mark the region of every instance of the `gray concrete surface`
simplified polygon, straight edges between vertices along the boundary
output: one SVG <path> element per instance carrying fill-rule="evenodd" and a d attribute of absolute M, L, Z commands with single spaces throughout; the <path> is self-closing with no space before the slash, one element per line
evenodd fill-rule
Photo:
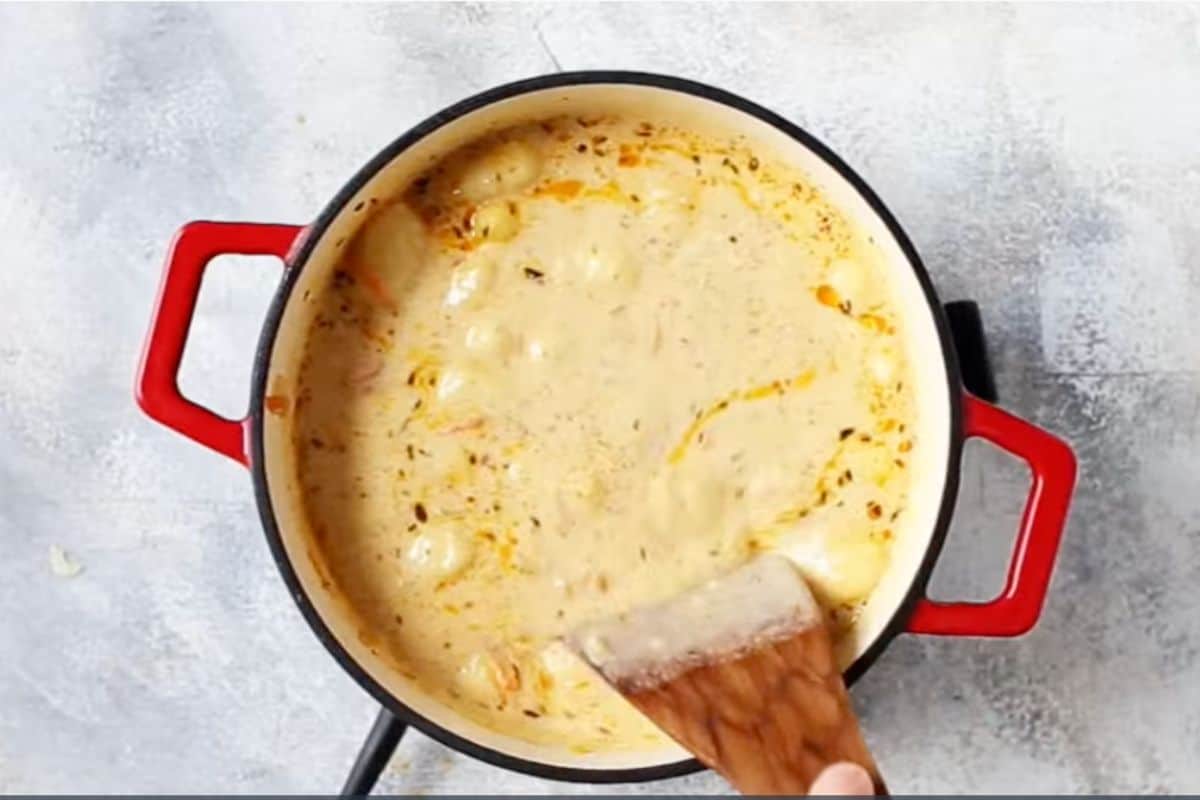
<path fill-rule="evenodd" d="M 131 401 L 131 379 L 166 244 L 181 221 L 202 218 L 303 222 L 376 150 L 424 116 L 463 96 L 513 78 L 560 69 L 623 67 L 679 73 L 743 93 L 802 123 L 859 168 L 905 223 L 945 297 L 982 301 L 1004 405 L 1074 440 L 1083 477 L 1049 604 L 1036 632 L 1013 642 L 901 637 L 854 690 L 871 740 L 896 792 L 1200 791 L 1200 454 L 1200 13 L 1196 6 L 459 6 L 0 6 L 0 18 L 0 791 L 309 792 L 335 790 L 375 708 L 314 640 L 278 580 L 257 524 L 247 477 L 238 467 L 141 418 Z M 232 413 L 245 406 L 251 346 L 279 266 L 234 260 L 217 264 L 205 292 L 183 383 L 190 392 Z M 934 582 L 941 595 L 983 597 L 998 584 L 1025 488 L 1024 472 L 1005 456 L 972 447 L 953 538 Z M 412 734 L 384 780 L 392 792 L 587 791 L 497 771 Z M 726 787 L 707 774 L 637 790 L 716 792 Z M 84 567 L 76 578 L 55 577 L 46 554 L 57 543 Z"/>

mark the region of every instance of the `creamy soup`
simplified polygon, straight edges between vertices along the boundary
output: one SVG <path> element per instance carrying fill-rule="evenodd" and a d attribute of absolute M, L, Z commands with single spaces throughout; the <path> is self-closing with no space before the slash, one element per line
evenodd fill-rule
<path fill-rule="evenodd" d="M 309 333 L 295 408 L 299 479 L 327 580 L 356 613 L 363 641 L 427 692 L 477 723 L 525 740 L 585 752 L 646 749 L 665 737 L 561 645 L 560 637 L 584 623 L 669 597 L 768 550 L 783 551 L 798 563 L 836 628 L 844 631 L 885 570 L 896 522 L 906 505 L 914 407 L 901 318 L 892 300 L 882 254 L 802 174 L 738 137 L 698 136 L 654 120 L 597 117 L 552 119 L 493 133 L 447 156 L 392 201 L 378 205 L 316 301 L 321 308 Z"/>

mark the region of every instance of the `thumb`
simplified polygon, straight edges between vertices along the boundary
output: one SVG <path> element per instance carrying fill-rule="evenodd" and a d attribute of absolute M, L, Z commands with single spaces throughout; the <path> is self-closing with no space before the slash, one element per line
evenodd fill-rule
<path fill-rule="evenodd" d="M 809 795 L 866 796 L 873 796 L 875 792 L 873 782 L 868 772 L 861 766 L 848 762 L 840 762 L 828 766 L 817 776 L 809 790 Z"/>

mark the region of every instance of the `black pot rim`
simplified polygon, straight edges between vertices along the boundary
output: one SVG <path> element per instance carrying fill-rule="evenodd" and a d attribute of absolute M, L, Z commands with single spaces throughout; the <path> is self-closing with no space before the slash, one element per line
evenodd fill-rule
<path fill-rule="evenodd" d="M 916 250 L 891 212 L 860 176 L 818 139 L 774 112 L 730 92 L 687 79 L 645 72 L 599 70 L 555 73 L 512 82 L 469 97 L 424 120 L 383 149 L 338 192 L 306 230 L 269 307 L 255 354 L 250 401 L 251 468 L 257 506 L 270 549 L 283 579 L 309 626 L 341 666 L 385 708 L 440 743 L 493 765 L 547 779 L 576 782 L 615 783 L 651 781 L 690 774 L 705 768 L 694 759 L 640 768 L 590 769 L 558 766 L 511 756 L 457 735 L 401 703 L 367 673 L 338 642 L 308 597 L 287 555 L 270 498 L 264 456 L 264 404 L 272 352 L 284 311 L 298 278 L 318 242 L 335 219 L 369 180 L 403 151 L 441 127 L 469 113 L 505 99 L 541 90 L 593 84 L 619 84 L 667 89 L 720 103 L 770 124 L 811 150 L 852 186 L 880 218 L 901 249 L 920 284 L 936 326 L 946 372 L 949 410 L 949 453 L 941 503 L 928 549 L 905 597 L 883 631 L 844 673 L 848 685 L 863 674 L 904 627 L 925 589 L 945 540 L 957 495 L 963 439 L 961 377 L 948 323 L 934 288 Z"/>

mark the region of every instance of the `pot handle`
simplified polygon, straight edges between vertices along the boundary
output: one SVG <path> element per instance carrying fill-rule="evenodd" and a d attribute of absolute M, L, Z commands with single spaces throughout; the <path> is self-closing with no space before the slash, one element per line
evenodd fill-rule
<path fill-rule="evenodd" d="M 245 439 L 249 417 L 231 421 L 184 397 L 178 386 L 177 378 L 205 269 L 213 258 L 221 254 L 273 255 L 285 260 L 303 230 L 302 226 L 199 221 L 186 224 L 176 235 L 168 254 L 136 378 L 135 393 L 139 406 L 151 418 L 247 467 L 250 461 Z"/>
<path fill-rule="evenodd" d="M 934 635 L 1008 637 L 1021 635 L 1033 627 L 1041 613 L 1064 528 L 1076 477 L 1076 459 L 1068 444 L 1050 433 L 964 392 L 964 432 L 967 437 L 981 437 L 1027 462 L 1032 472 L 1032 483 L 1011 558 L 1004 588 L 998 597 L 988 602 L 940 602 L 921 597 L 907 625 L 908 632 Z"/>
<path fill-rule="evenodd" d="M 340 793 L 339 797 L 364 797 L 370 794 L 383 770 L 387 766 L 408 726 L 386 708 L 381 708 L 359 752 Z"/>

